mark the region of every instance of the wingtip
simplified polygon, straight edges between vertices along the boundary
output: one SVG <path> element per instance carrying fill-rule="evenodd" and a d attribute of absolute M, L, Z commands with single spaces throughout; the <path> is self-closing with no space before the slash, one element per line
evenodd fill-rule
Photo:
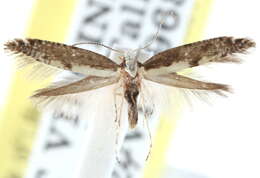
<path fill-rule="evenodd" d="M 26 40 L 15 38 L 17 39 L 10 40 L 5 43 L 4 44 L 4 50 L 10 52 L 18 53 L 21 52 L 21 48 L 25 45 L 26 41 Z"/>
<path fill-rule="evenodd" d="M 255 41 L 251 40 L 253 39 L 247 38 L 235 38 L 237 39 L 233 39 L 233 42 L 236 48 L 239 52 L 246 52 L 248 49 L 256 47 L 256 45 Z"/>

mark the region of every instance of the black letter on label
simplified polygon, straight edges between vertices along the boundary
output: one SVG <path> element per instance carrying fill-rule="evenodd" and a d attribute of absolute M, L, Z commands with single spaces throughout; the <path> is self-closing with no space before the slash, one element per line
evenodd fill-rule
<path fill-rule="evenodd" d="M 102 36 L 104 36 L 104 34 L 107 28 L 107 22 L 106 18 L 102 19 L 101 16 L 106 17 L 106 16 L 110 10 L 110 7 L 105 5 L 106 4 L 99 3 L 96 1 L 88 1 L 88 6 L 87 4 L 88 10 L 86 16 L 82 22 L 82 23 L 79 28 L 79 31 L 77 36 L 76 41 L 87 41 L 98 42 L 98 43 L 102 42 Z M 96 33 L 94 34 L 93 35 L 93 30 Z"/>
<path fill-rule="evenodd" d="M 112 178 L 121 178 L 121 177 L 117 171 L 118 170 L 113 170 L 112 174 Z"/>
<path fill-rule="evenodd" d="M 134 132 L 130 132 L 126 135 L 125 140 L 131 140 L 142 139 L 143 137 L 142 133 L 140 132 L 141 131 L 136 129 Z"/>
<path fill-rule="evenodd" d="M 84 19 L 84 23 L 88 23 L 92 22 L 93 23 L 97 21 L 96 19 L 100 17 L 102 15 L 108 14 L 106 13 L 110 10 L 109 7 L 104 6 L 104 4 L 99 4 L 95 1 L 90 1 L 92 2 L 88 4 L 90 4 L 90 7 L 96 7 L 97 9 L 97 10 L 86 18 Z"/>
<path fill-rule="evenodd" d="M 154 22 L 156 25 L 158 27 L 163 19 L 164 17 L 165 19 L 164 15 L 168 12 L 171 12 L 171 16 L 170 14 L 169 17 L 165 17 L 167 18 L 162 25 L 162 29 L 167 30 L 174 30 L 179 24 L 179 17 L 177 13 L 173 11 L 165 11 L 167 10 L 163 11 L 162 9 L 157 9 L 153 14 L 152 19 L 154 19 Z"/>
<path fill-rule="evenodd" d="M 145 9 L 138 9 L 134 7 L 127 6 L 123 6 L 122 9 L 123 12 L 129 11 L 134 14 L 141 16 L 143 16 L 145 11 L 143 10 Z"/>
<path fill-rule="evenodd" d="M 120 159 L 120 163 L 119 166 L 115 167 L 115 168 L 112 174 L 112 178 L 122 178 L 120 177 L 132 178 L 134 177 L 133 174 L 134 173 L 139 171 L 141 167 L 140 166 L 134 159 L 131 154 L 131 151 L 128 150 L 124 148 L 122 148 L 120 155 L 122 155 L 122 159 Z"/>
<path fill-rule="evenodd" d="M 86 34 L 83 34 L 85 33 L 81 31 L 77 33 L 79 34 L 78 35 L 76 41 L 83 42 L 94 42 L 101 43 L 102 41 L 102 39 L 100 38 L 96 38 Z"/>
<path fill-rule="evenodd" d="M 38 169 L 34 177 L 37 178 L 43 178 L 47 177 L 47 173 L 46 170 L 42 169 L 39 170 Z"/>
<path fill-rule="evenodd" d="M 132 38 L 132 39 L 136 39 L 138 37 L 139 33 L 138 33 L 141 26 L 140 27 L 140 23 L 133 22 L 127 21 L 126 22 L 122 24 L 122 34 L 125 35 L 126 35 Z"/>
<path fill-rule="evenodd" d="M 120 160 L 120 166 L 125 170 L 130 170 L 131 168 L 136 170 L 140 169 L 140 167 L 138 163 L 139 162 L 137 162 L 133 159 L 132 154 L 129 150 L 123 148 L 122 151 L 121 149 L 123 155 L 124 155 L 122 160 Z"/>
<path fill-rule="evenodd" d="M 48 139 L 45 145 L 45 149 L 48 150 L 53 148 L 57 148 L 69 146 L 70 144 L 69 142 L 61 132 L 54 127 L 52 126 L 50 129 L 49 141 Z"/>
<path fill-rule="evenodd" d="M 179 6 L 183 4 L 186 0 L 163 0 L 165 1 L 169 1 L 173 3 L 175 4 L 173 5 L 178 5 Z"/>
<path fill-rule="evenodd" d="M 55 119 L 62 119 L 68 121 L 73 122 L 74 126 L 78 126 L 79 122 L 79 115 L 77 114 L 71 114 L 65 113 L 62 111 L 57 111 L 55 110 L 52 115 L 52 118 Z"/>

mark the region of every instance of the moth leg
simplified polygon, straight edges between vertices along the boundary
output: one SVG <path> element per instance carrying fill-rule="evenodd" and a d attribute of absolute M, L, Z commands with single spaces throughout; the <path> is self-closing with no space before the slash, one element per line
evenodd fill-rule
<path fill-rule="evenodd" d="M 149 136 L 150 143 L 149 147 L 149 151 L 146 157 L 146 162 L 148 160 L 151 154 L 151 150 L 153 145 L 151 132 L 148 121 L 147 117 L 145 116 L 146 125 Z"/>
<path fill-rule="evenodd" d="M 146 158 L 146 162 L 148 160 L 150 156 L 153 143 L 152 142 L 152 138 L 151 131 L 149 126 L 147 112 L 144 112 L 144 119 L 147 129 L 149 137 L 150 142 L 149 149 L 149 153 L 148 151 Z M 143 109 L 146 109 L 144 107 L 146 106 L 143 105 Z"/>
<path fill-rule="evenodd" d="M 121 92 L 118 92 L 118 89 L 119 91 L 122 87 L 122 84 L 121 84 L 117 87 L 115 87 L 113 92 L 114 96 L 114 104 L 116 117 L 115 118 L 115 122 L 117 127 L 116 129 L 117 131 L 116 136 L 117 134 L 116 139 L 116 144 L 118 144 L 119 131 L 120 125 L 120 121 L 123 102 L 123 96 Z M 121 99 L 119 108 L 118 108 L 117 101 L 117 97 L 118 95 Z M 119 109 L 119 114 L 118 116 L 118 111 Z"/>
<path fill-rule="evenodd" d="M 115 122 L 117 123 L 116 126 L 117 126 L 116 131 L 116 145 L 118 145 L 119 131 L 121 123 L 120 124 L 122 113 L 123 102 L 124 100 L 122 94 L 120 94 L 121 98 L 120 108 L 119 113 L 119 117 L 117 121 Z M 119 164 L 120 164 L 120 161 L 117 150 L 116 151 L 116 159 Z"/>
<path fill-rule="evenodd" d="M 151 99 L 151 95 L 150 90 L 149 92 L 147 85 L 146 87 L 145 82 L 142 82 L 140 95 L 142 95 L 143 99 L 142 98 L 143 104 L 140 108 L 140 110 L 143 114 L 145 116 L 149 118 L 152 117 L 152 116 L 154 112 L 154 102 L 152 102 L 145 99 L 149 99 L 147 98 Z M 144 94 L 145 93 L 147 94 L 146 98 Z"/>
<path fill-rule="evenodd" d="M 117 115 L 118 117 L 117 112 L 117 103 L 116 105 L 117 101 L 117 96 L 122 97 L 123 97 L 122 90 L 121 92 L 118 90 L 122 89 L 122 84 L 121 84 L 117 87 L 115 87 L 113 91 L 114 95 L 114 100 L 116 111 L 116 115 L 115 122 L 119 121 L 118 120 L 118 118 Z M 121 101 L 121 107 L 122 105 L 122 99 Z M 121 114 L 121 111 L 120 112 Z"/>
<path fill-rule="evenodd" d="M 144 94 L 142 93 L 144 92 L 140 92 L 140 100 L 142 100 L 141 105 L 143 111 L 144 117 L 144 121 L 146 125 L 149 136 L 150 143 L 149 148 L 149 152 L 148 152 L 146 157 L 146 161 L 148 160 L 150 156 L 153 143 L 152 142 L 152 137 L 151 132 L 148 121 L 149 116 L 151 116 L 150 113 L 148 117 L 148 113 L 146 112 L 146 108 L 145 103 L 146 103 Z M 143 90 L 146 90 L 143 88 L 146 88 L 144 83 L 142 83 Z"/>
<path fill-rule="evenodd" d="M 120 83 L 120 85 L 114 88 L 113 92 L 114 98 L 114 103 L 116 118 L 115 116 L 116 130 L 116 138 L 115 143 L 117 147 L 118 144 L 119 133 L 121 117 L 122 111 L 123 101 L 123 97 L 122 92 L 118 91 L 122 88 L 122 83 Z M 116 160 L 120 165 L 120 160 L 118 155 L 119 155 L 117 148 L 115 151 L 116 159 Z M 117 96 L 121 97 L 119 98 L 121 99 L 119 109 L 118 107 L 117 102 Z M 119 111 L 118 113 L 118 108 L 119 110 Z"/>
<path fill-rule="evenodd" d="M 223 91 L 230 92 L 230 88 L 228 85 L 215 83 L 204 82 L 186 77 L 175 73 L 169 73 L 171 74 L 158 75 L 152 76 L 154 75 L 145 75 L 144 77 L 148 80 L 162 84 L 179 88 L 192 89 L 202 90 L 215 91 Z"/>
<path fill-rule="evenodd" d="M 117 119 L 117 115 L 118 117 L 117 110 L 117 98 L 116 98 L 118 93 L 116 93 L 117 88 L 114 88 L 113 94 L 114 100 L 115 116 L 116 114 L 115 121 L 116 123 Z"/>

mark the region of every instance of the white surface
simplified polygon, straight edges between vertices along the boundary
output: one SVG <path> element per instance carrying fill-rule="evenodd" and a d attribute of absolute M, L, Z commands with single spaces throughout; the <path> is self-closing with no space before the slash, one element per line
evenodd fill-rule
<path fill-rule="evenodd" d="M 185 113 L 178 125 L 177 131 L 172 143 L 170 161 L 172 166 L 184 169 L 198 172 L 211 178 L 246 178 L 244 177 L 256 178 L 260 177 L 259 167 L 260 163 L 260 113 L 259 109 L 260 89 L 259 80 L 260 72 L 259 68 L 260 64 L 260 52 L 258 47 L 253 52 L 244 58 L 245 62 L 239 66 L 226 66 L 217 73 L 214 73 L 216 78 L 220 78 L 222 81 L 233 84 L 234 90 L 234 94 L 227 98 L 220 99 L 214 102 L 213 106 L 194 107 L 193 111 Z M 248 0 L 250 1 L 234 0 L 216 0 L 210 17 L 208 26 L 204 35 L 205 39 L 218 36 L 223 36 L 248 37 L 255 40 L 258 46 L 260 45 L 260 31 L 258 19 L 259 15 L 259 5 L 258 1 Z"/>
<path fill-rule="evenodd" d="M 123 104 L 122 113 L 119 117 L 120 117 L 120 128 L 116 127 L 114 119 L 110 119 L 115 117 L 115 112 L 110 111 L 115 109 L 113 103 L 112 105 L 108 104 L 114 102 L 113 90 L 114 91 L 115 85 L 112 86 L 99 89 L 99 96 L 94 95 L 98 99 L 103 101 L 95 109 L 99 108 L 99 111 L 94 113 L 92 117 L 89 117 L 89 113 L 85 113 L 85 117 L 84 115 L 83 118 L 88 118 L 88 127 L 87 132 L 84 139 L 86 140 L 85 142 L 84 149 L 88 151 L 83 151 L 82 160 L 79 171 L 75 171 L 80 174 L 74 177 L 85 178 L 87 177 L 92 178 L 110 178 L 114 167 L 116 162 L 116 156 L 119 156 L 119 151 L 121 147 L 122 143 L 127 132 L 128 128 L 127 112 L 126 103 Z M 87 109 L 88 105 L 85 106 Z M 118 140 L 118 143 L 115 141 Z"/>
<path fill-rule="evenodd" d="M 1 24 L 0 33 L 0 64 L 1 68 L 0 71 L 0 80 L 2 83 L 0 89 L 0 106 L 2 105 L 4 100 L 5 94 L 8 88 L 10 79 L 11 72 L 10 61 L 4 59 L 9 59 L 11 58 L 6 58 L 6 54 L 3 51 L 3 43 L 14 38 L 19 37 L 23 37 L 23 35 L 25 31 L 25 24 L 30 14 L 32 6 L 32 0 L 19 1 L 17 0 L 9 0 L 7 1 L 1 1 L 0 10 L 0 20 Z"/>
<path fill-rule="evenodd" d="M 227 99 L 223 99 L 217 100 L 213 107 L 207 107 L 197 108 L 191 113 L 187 113 L 180 121 L 172 144 L 170 162 L 175 167 L 192 170 L 212 178 L 243 178 L 245 177 L 256 178 L 260 177 L 259 167 L 260 163 L 260 118 L 259 103 L 260 96 L 259 77 L 260 55 L 257 48 L 253 54 L 248 55 L 244 64 L 238 67 L 225 67 L 222 72 L 217 74 L 225 81 L 231 81 L 235 87 L 235 94 Z M 260 44 L 259 13 L 259 5 L 258 1 L 252 0 L 245 1 L 239 0 L 216 0 L 206 31 L 205 38 L 227 35 L 239 37 L 250 37 Z M 8 39 L 19 37 L 23 37 L 22 33 L 25 28 L 25 22 L 30 9 L 32 0 L 22 1 L 14 0 L 2 1 L 0 12 L 1 23 L 0 34 L 1 44 Z M 0 81 L 3 83 L 0 88 L 1 94 L 1 102 L 4 90 L 3 87 L 8 84 L 7 76 L 10 76 L 10 70 L 6 66 L 3 55 L 1 53 L 0 67 Z"/>

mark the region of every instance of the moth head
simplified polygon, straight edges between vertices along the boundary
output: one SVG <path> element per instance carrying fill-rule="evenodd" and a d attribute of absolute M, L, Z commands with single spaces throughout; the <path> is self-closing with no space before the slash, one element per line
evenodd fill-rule
<path fill-rule="evenodd" d="M 125 71 L 129 73 L 130 76 L 135 77 L 137 75 L 138 67 L 138 63 L 137 65 L 138 61 L 139 51 L 127 51 L 124 53 L 125 67 Z"/>

